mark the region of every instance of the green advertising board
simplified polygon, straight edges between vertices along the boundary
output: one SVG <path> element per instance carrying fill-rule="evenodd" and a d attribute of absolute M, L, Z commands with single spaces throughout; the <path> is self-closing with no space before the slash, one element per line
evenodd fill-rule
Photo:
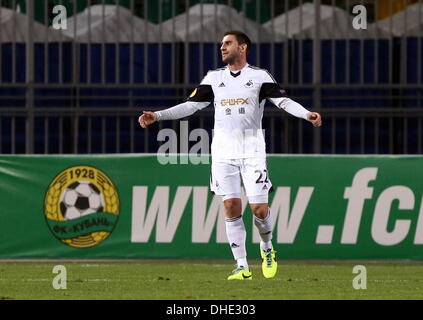
<path fill-rule="evenodd" d="M 35 156 L 5 156 L 0 156 L 0 258 L 193 258 L 232 259 L 232 254 L 227 242 L 224 221 L 224 213 L 221 198 L 210 193 L 209 188 L 210 164 L 194 164 L 189 161 L 179 161 L 175 164 L 161 165 L 155 155 Z M 268 156 L 268 167 L 274 190 L 269 199 L 275 226 L 272 238 L 280 259 L 423 259 L 423 157 L 417 156 Z M 252 221 L 252 214 L 244 198 L 244 220 L 247 230 L 247 248 L 249 256 L 258 257 L 259 236 Z"/>

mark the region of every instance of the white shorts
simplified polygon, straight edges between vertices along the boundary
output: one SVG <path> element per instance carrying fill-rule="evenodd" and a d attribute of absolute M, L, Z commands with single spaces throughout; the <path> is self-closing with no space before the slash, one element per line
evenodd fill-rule
<path fill-rule="evenodd" d="M 272 185 L 268 175 L 266 159 L 264 158 L 246 158 L 244 159 L 240 159 L 212 161 L 210 183 L 211 191 L 218 195 L 223 196 L 223 200 L 234 198 L 241 198 L 241 180 L 244 186 L 246 194 L 250 203 L 268 203 L 268 194 L 272 189 Z"/>

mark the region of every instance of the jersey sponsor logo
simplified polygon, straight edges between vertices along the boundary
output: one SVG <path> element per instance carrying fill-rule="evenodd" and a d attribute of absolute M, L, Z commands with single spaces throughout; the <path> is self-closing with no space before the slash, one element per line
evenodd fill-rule
<path fill-rule="evenodd" d="M 227 106 L 238 105 L 249 104 L 248 99 L 249 98 L 237 98 L 235 99 L 222 99 L 221 102 L 221 106 Z"/>

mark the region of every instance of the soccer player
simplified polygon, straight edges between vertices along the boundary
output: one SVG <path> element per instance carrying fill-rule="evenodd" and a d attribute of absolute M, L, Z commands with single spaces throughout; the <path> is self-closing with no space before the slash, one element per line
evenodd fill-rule
<path fill-rule="evenodd" d="M 227 280 L 252 280 L 252 275 L 248 265 L 246 251 L 246 232 L 241 213 L 242 209 L 241 196 L 241 179 L 244 186 L 249 203 L 254 216 L 254 223 L 260 235 L 260 253 L 262 260 L 262 271 L 265 278 L 273 278 L 278 270 L 272 243 L 273 222 L 268 203 L 268 194 L 272 187 L 266 162 L 265 141 L 261 123 L 266 98 L 279 108 L 295 116 L 309 121 L 316 127 L 321 126 L 321 117 L 319 113 L 309 111 L 286 96 L 286 92 L 279 86 L 267 70 L 252 66 L 247 63 L 247 55 L 252 43 L 247 35 L 239 31 L 228 31 L 224 35 L 221 45 L 222 60 L 228 66 L 208 72 L 200 84 L 191 94 L 185 102 L 170 108 L 156 112 L 146 111 L 139 117 L 139 124 L 144 128 L 157 121 L 184 118 L 204 108 L 214 101 L 215 115 L 214 134 L 211 146 L 212 161 L 210 183 L 211 190 L 216 194 L 222 196 L 226 215 L 226 234 L 237 266 Z"/>

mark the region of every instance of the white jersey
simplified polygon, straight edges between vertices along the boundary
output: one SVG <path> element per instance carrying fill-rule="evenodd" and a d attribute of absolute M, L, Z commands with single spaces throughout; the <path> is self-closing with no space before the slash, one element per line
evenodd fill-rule
<path fill-rule="evenodd" d="M 158 120 L 178 119 L 189 115 L 207 106 L 213 101 L 215 110 L 215 120 L 211 150 L 213 161 L 222 159 L 262 158 L 266 156 L 266 150 L 264 134 L 262 128 L 262 119 L 265 100 L 269 99 L 272 103 L 297 117 L 307 119 L 307 110 L 297 103 L 286 97 L 286 94 L 267 71 L 246 64 L 244 68 L 235 72 L 226 67 L 209 71 L 201 83 L 192 93 L 186 102 L 169 109 L 157 112 Z"/>

